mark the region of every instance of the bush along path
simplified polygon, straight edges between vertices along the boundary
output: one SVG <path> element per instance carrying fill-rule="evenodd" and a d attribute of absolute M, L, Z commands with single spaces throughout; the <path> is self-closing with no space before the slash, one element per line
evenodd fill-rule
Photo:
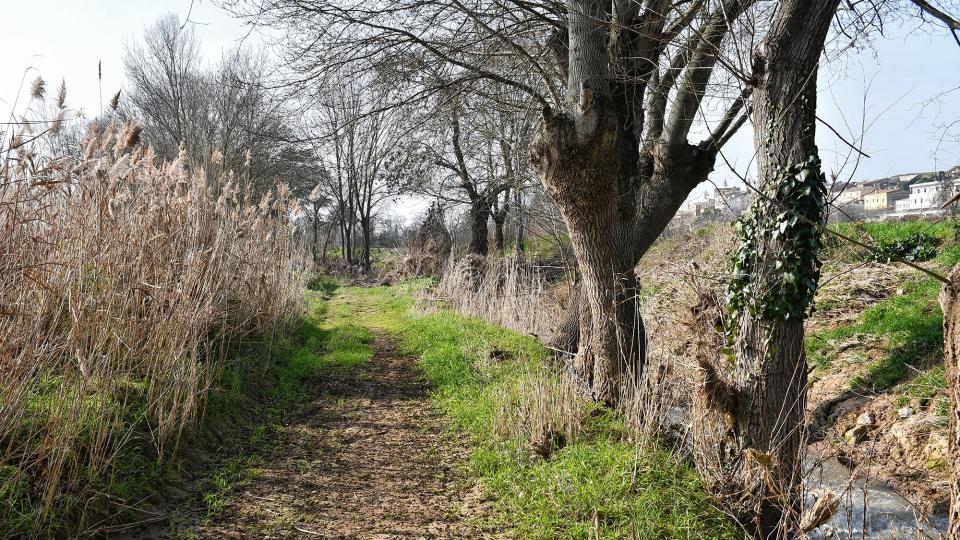
<path fill-rule="evenodd" d="M 739 538 L 696 475 L 665 452 L 637 450 L 620 418 L 589 403 L 570 397 L 545 365 L 546 351 L 533 339 L 448 311 L 417 315 L 411 295 L 424 283 L 372 288 L 340 287 L 327 302 L 318 293 L 308 292 L 315 313 L 282 366 L 271 400 L 271 420 L 226 454 L 241 456 L 218 468 L 204 490 L 205 517 L 175 528 L 175 538 L 579 538 Z"/>

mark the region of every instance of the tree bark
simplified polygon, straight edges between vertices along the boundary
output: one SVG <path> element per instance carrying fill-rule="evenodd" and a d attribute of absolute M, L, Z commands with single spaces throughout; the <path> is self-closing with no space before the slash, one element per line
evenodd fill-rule
<path fill-rule="evenodd" d="M 589 311 L 584 304 L 582 294 L 579 283 L 571 284 L 572 290 L 562 321 L 548 341 L 548 347 L 560 353 L 574 355 L 579 348 L 580 327 L 581 319 L 589 317 Z"/>
<path fill-rule="evenodd" d="M 637 205 L 633 225 L 632 266 L 635 266 L 667 226 L 691 192 L 708 177 L 715 163 L 716 152 L 705 144 L 699 145 L 682 144 L 671 147 L 662 146 L 644 151 L 640 158 L 639 173 L 642 179 L 636 195 Z M 579 346 L 580 319 L 590 315 L 583 303 L 584 299 L 578 284 L 567 305 L 562 322 L 548 341 L 549 347 L 574 354 Z"/>
<path fill-rule="evenodd" d="M 634 204 L 632 193 L 635 183 L 635 141 L 622 131 L 611 109 L 608 96 L 593 91 L 584 73 L 584 87 L 579 90 L 579 102 L 570 113 L 557 114 L 545 109 L 542 129 L 530 146 L 533 166 L 552 199 L 556 202 L 566 223 L 581 272 L 581 295 L 592 316 L 579 318 L 579 333 L 582 339 L 573 363 L 575 373 L 598 401 L 616 406 L 622 396 L 622 382 L 626 372 L 640 373 L 644 351 L 642 322 L 636 310 L 636 279 L 633 268 L 633 232 Z M 571 41 L 571 60 L 577 53 L 603 56 L 604 52 Z M 590 11 L 577 15 L 570 13 L 571 28 L 577 24 L 596 25 Z M 572 61 L 571 66 L 582 64 Z"/>
<path fill-rule="evenodd" d="M 469 251 L 470 253 L 485 256 L 487 255 L 489 250 L 488 229 L 488 222 L 490 218 L 490 211 L 488 202 L 483 198 L 476 198 L 471 201 L 470 216 L 471 221 Z"/>
<path fill-rule="evenodd" d="M 948 529 L 945 537 L 949 540 L 960 540 L 960 303 L 957 298 L 960 293 L 960 265 L 956 265 L 949 275 L 950 285 L 943 288 L 940 297 L 940 302 L 944 316 L 944 355 L 950 406 L 949 435 L 949 460 L 951 468 L 950 489 L 950 509 Z"/>
<path fill-rule="evenodd" d="M 317 203 L 313 203 L 313 232 L 312 253 L 314 262 L 318 262 L 318 246 L 320 242 L 319 233 L 320 226 L 319 219 L 319 213 L 320 207 Z"/>
<path fill-rule="evenodd" d="M 767 36 L 754 57 L 753 123 L 755 130 L 760 195 L 740 227 L 741 238 L 730 294 L 742 294 L 743 301 L 731 301 L 737 320 L 735 344 L 736 364 L 733 376 L 736 407 L 733 411 L 736 457 L 737 512 L 757 539 L 798 538 L 803 501 L 801 480 L 808 369 L 803 344 L 804 321 L 818 281 L 820 265 L 817 254 L 824 211 L 825 184 L 815 143 L 816 82 L 817 67 L 829 26 L 839 0 L 781 0 Z"/>
<path fill-rule="evenodd" d="M 371 258 L 371 242 L 372 234 L 371 227 L 372 223 L 370 217 L 365 217 L 361 222 L 361 239 L 362 247 L 361 260 L 362 268 L 364 273 L 369 273 L 372 267 Z"/>
<path fill-rule="evenodd" d="M 504 233 L 505 215 L 499 216 L 495 215 L 493 220 L 494 222 L 494 248 L 496 252 L 502 254 L 505 250 L 505 237 Z"/>
<path fill-rule="evenodd" d="M 601 85 L 590 92 L 604 95 L 609 90 L 619 125 L 618 178 L 610 177 L 605 181 L 620 186 L 618 196 L 621 227 L 633 240 L 622 251 L 630 262 L 621 264 L 632 269 L 661 233 L 695 187 L 706 180 L 714 165 L 718 149 L 741 124 L 732 121 L 742 108 L 743 103 L 735 104 L 728 112 L 730 122 L 722 123 L 710 137 L 695 145 L 688 143 L 687 138 L 694 114 L 685 112 L 697 109 L 704 95 L 723 40 L 733 22 L 753 0 L 728 0 L 709 15 L 704 31 L 697 33 L 687 45 L 691 52 L 690 66 L 675 93 L 675 101 L 682 105 L 681 110 L 674 110 L 667 124 L 663 117 L 673 83 L 658 85 L 650 91 L 657 110 L 644 116 L 640 99 L 645 93 L 655 63 L 648 59 L 659 57 L 665 46 L 662 12 L 667 8 L 666 3 L 652 3 L 644 12 L 630 12 L 638 5 L 633 3 L 617 4 L 616 24 L 632 26 L 633 30 L 628 32 L 618 31 L 611 46 L 629 76 L 614 78 L 612 87 Z M 607 39 L 600 12 L 602 5 L 572 0 L 569 4 L 568 58 L 560 64 L 568 72 L 568 95 L 581 96 L 573 83 L 601 79 L 605 84 L 606 51 L 594 42 Z M 551 343 L 576 345 L 583 342 L 577 334 L 583 328 L 564 323 L 551 339 Z M 583 306 L 570 304 L 565 320 L 583 312 Z M 652 123 L 643 136 L 645 118 Z M 587 295 L 574 295 L 572 299 L 585 300 Z M 581 67 L 585 62 L 593 64 L 588 70 Z M 584 47 L 581 41 L 591 42 L 591 46 Z M 563 50 L 555 40 L 554 47 Z M 578 265 L 583 265 L 578 252 Z"/>
<path fill-rule="evenodd" d="M 521 191 L 518 186 L 514 191 L 514 203 L 516 219 L 515 240 L 515 244 L 514 248 L 517 255 L 524 253 L 524 224 L 523 219 L 522 196 Z"/>
<path fill-rule="evenodd" d="M 325 263 L 327 259 L 327 250 L 329 242 L 334 230 L 333 215 L 330 222 L 327 226 L 327 233 L 325 236 L 322 248 L 321 260 Z"/>

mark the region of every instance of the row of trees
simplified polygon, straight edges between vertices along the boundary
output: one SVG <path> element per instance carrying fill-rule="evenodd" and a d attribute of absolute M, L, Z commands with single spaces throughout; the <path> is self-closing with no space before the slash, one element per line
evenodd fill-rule
<path fill-rule="evenodd" d="M 338 244 L 346 261 L 369 269 L 371 247 L 377 239 L 376 229 L 384 202 L 405 190 L 404 176 L 415 174 L 416 154 L 407 152 L 402 126 L 397 120 L 403 113 L 397 110 L 377 110 L 370 100 L 375 94 L 361 92 L 362 80 L 331 88 L 324 101 L 306 103 L 276 85 L 271 75 L 276 69 L 265 55 L 241 47 L 230 51 L 211 66 L 206 63 L 193 27 L 168 14 L 146 29 L 142 38 L 128 45 L 124 59 L 129 85 L 111 101 L 111 115 L 136 121 L 143 129 L 144 137 L 161 159 L 172 159 L 181 154 L 192 166 L 205 169 L 211 182 L 224 177 L 250 186 L 256 194 L 266 193 L 281 180 L 305 206 L 301 218 L 318 258 L 325 255 L 328 245 Z"/>
<path fill-rule="evenodd" d="M 386 237 L 378 234 L 378 224 L 385 224 L 387 203 L 402 195 L 414 193 L 436 200 L 447 207 L 465 208 L 470 227 L 468 250 L 485 256 L 489 251 L 488 224 L 493 224 L 494 249 L 502 253 L 510 242 L 523 249 L 522 210 L 534 180 L 526 151 L 536 119 L 536 110 L 520 91 L 481 79 L 466 85 L 445 81 L 443 71 L 429 73 L 437 91 L 412 105 L 401 92 L 404 73 L 385 63 L 360 72 L 332 62 L 330 76 L 304 90 L 304 85 L 270 76 L 277 70 L 264 55 L 240 48 L 228 52 L 211 66 L 204 62 L 199 41 L 191 26 L 168 14 L 146 29 L 142 38 L 127 46 L 125 63 L 129 86 L 110 103 L 117 116 L 136 120 L 160 158 L 171 159 L 182 153 L 191 164 L 205 168 L 212 180 L 227 170 L 262 193 L 282 179 L 305 204 L 303 221 L 317 259 L 325 258 L 333 246 L 348 264 L 370 270 L 372 246 Z M 508 215 L 516 225 L 510 239 L 506 230 Z"/>
<path fill-rule="evenodd" d="M 326 203 L 328 237 L 335 222 L 345 257 L 369 269 L 373 217 L 385 201 L 407 189 L 469 207 L 472 252 L 487 253 L 487 224 L 493 220 L 497 249 L 505 248 L 504 217 L 521 206 L 534 176 L 563 217 L 576 258 L 580 282 L 554 344 L 573 353 L 572 368 L 594 399 L 617 407 L 629 384 L 645 374 L 645 331 L 638 307 L 637 264 L 695 188 L 707 180 L 728 140 L 745 125 L 753 126 L 757 201 L 740 225 L 740 242 L 729 292 L 732 369 L 713 369 L 703 388 L 729 422 L 723 446 L 727 452 L 724 490 L 737 517 L 756 538 L 793 538 L 801 535 L 803 434 L 808 370 L 803 344 L 803 324 L 818 284 L 820 236 L 826 208 L 826 183 L 816 145 L 817 75 L 822 62 L 837 58 L 850 39 L 865 40 L 889 18 L 922 13 L 953 26 L 955 19 L 926 0 L 847 2 L 836 0 L 427 0 L 221 0 L 234 13 L 280 30 L 290 76 L 284 82 L 307 125 L 269 136 L 307 155 L 321 187 L 313 192 L 315 225 Z M 150 132 L 167 134 L 199 159 L 216 149 L 227 157 L 232 134 L 189 122 L 193 81 L 175 61 L 147 77 L 184 85 L 182 93 L 132 99 L 144 115 L 162 105 L 177 104 Z M 211 96 L 207 111 L 245 100 Z M 954 519 L 952 538 L 960 537 L 960 524 Z M 246 125 L 273 126 L 269 121 L 253 120 Z M 129 63 L 135 82 L 138 62 Z"/>

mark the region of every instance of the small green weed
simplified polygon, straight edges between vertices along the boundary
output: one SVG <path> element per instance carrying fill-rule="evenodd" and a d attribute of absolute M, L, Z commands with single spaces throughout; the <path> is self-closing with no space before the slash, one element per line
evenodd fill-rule
<path fill-rule="evenodd" d="M 211 520 L 221 515 L 226 506 L 237 489 L 250 482 L 258 472 L 256 467 L 259 463 L 259 459 L 256 455 L 245 458 L 236 458 L 217 468 L 211 476 L 211 485 L 202 495 L 207 512 L 206 519 Z"/>

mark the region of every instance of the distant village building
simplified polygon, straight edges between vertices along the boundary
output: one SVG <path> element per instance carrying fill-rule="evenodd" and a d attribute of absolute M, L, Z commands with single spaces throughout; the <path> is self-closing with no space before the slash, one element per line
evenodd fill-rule
<path fill-rule="evenodd" d="M 906 189 L 878 189 L 864 197 L 864 210 L 870 212 L 885 211 L 894 209 L 897 202 L 902 200 L 909 199 L 910 191 Z"/>
<path fill-rule="evenodd" d="M 671 222 L 671 229 L 689 231 L 713 223 L 725 221 L 733 221 L 748 209 L 753 199 L 749 191 L 742 187 L 724 187 L 717 187 L 703 199 L 685 202 Z"/>
<path fill-rule="evenodd" d="M 717 187 L 711 199 L 715 209 L 723 213 L 731 213 L 735 215 L 740 215 L 746 210 L 750 203 L 751 199 L 747 190 L 739 187 Z"/>
<path fill-rule="evenodd" d="M 848 182 L 844 183 L 838 182 L 831 187 L 830 194 L 832 210 L 831 220 L 885 219 L 940 213 L 944 200 L 959 190 L 954 184 L 960 184 L 960 180 L 955 181 L 950 178 L 960 179 L 960 165 L 945 173 L 938 172 L 910 173 L 856 183 Z"/>
<path fill-rule="evenodd" d="M 937 208 L 945 201 L 941 201 L 943 186 L 941 181 L 932 181 L 914 184 L 910 186 L 910 210 L 925 211 Z"/>
<path fill-rule="evenodd" d="M 841 207 L 861 201 L 864 195 L 874 190 L 872 188 L 865 188 L 865 186 L 854 184 L 845 185 L 840 183 L 835 183 L 833 191 L 834 195 L 833 200 L 835 205 Z M 863 193 L 866 189 L 867 193 Z"/>
<path fill-rule="evenodd" d="M 955 205 L 949 210 L 943 210 L 944 203 L 960 193 L 960 164 L 945 172 L 940 171 L 902 174 L 859 182 L 847 181 L 834 183 L 829 189 L 830 220 L 835 221 L 880 220 L 960 212 L 960 205 Z M 747 211 L 754 197 L 750 190 L 740 187 L 727 187 L 723 185 L 706 194 L 703 199 L 685 202 L 669 226 L 671 231 L 691 231 L 708 224 L 733 220 Z"/>

